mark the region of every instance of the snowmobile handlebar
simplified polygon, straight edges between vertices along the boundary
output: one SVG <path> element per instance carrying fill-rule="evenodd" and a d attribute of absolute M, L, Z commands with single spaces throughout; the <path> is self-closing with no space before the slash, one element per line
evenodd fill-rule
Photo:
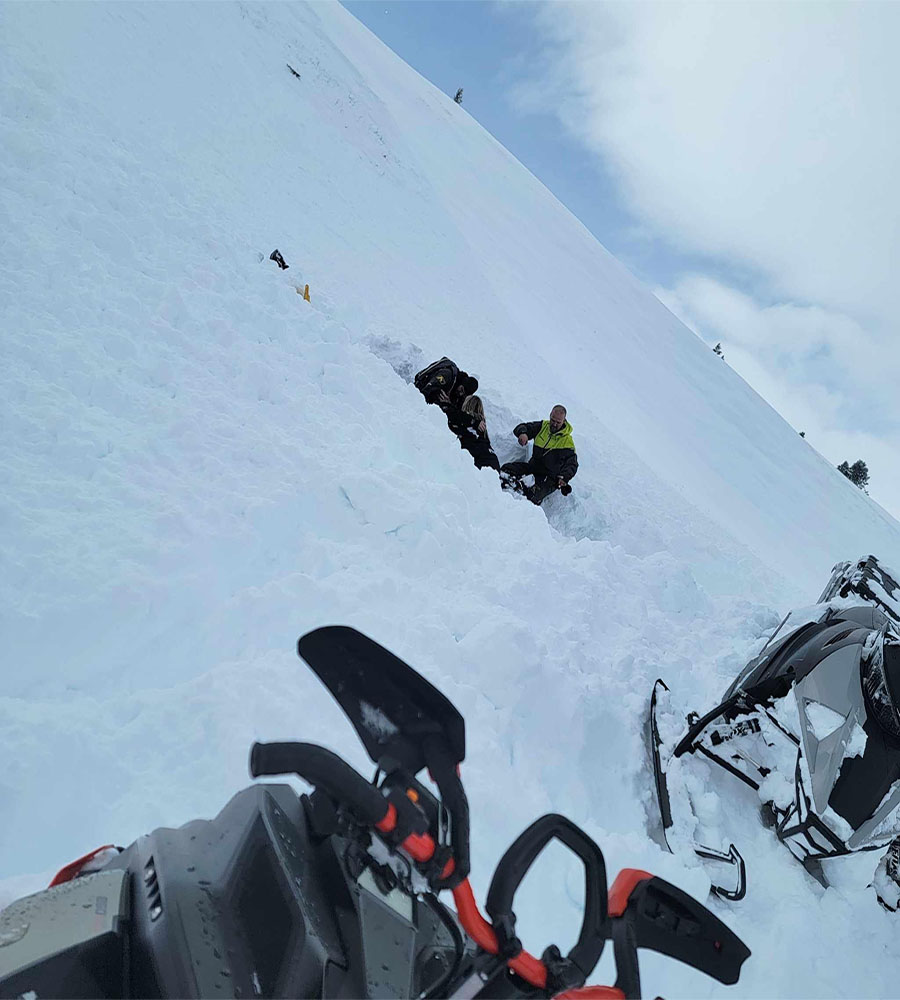
<path fill-rule="evenodd" d="M 504 854 L 492 880 L 486 906 L 490 922 L 480 913 L 469 880 L 469 810 L 458 767 L 465 756 L 465 726 L 461 715 L 445 697 L 404 662 L 362 634 L 346 626 L 327 626 L 300 637 L 298 652 L 338 701 L 385 780 L 372 784 L 333 752 L 309 743 L 254 743 L 249 759 L 252 776 L 295 773 L 350 811 L 359 822 L 372 829 L 392 851 L 400 850 L 410 857 L 435 893 L 450 888 L 462 928 L 483 954 L 479 973 L 485 985 L 509 969 L 546 997 L 582 987 L 601 954 L 606 940 L 613 939 L 619 976 L 615 988 L 603 987 L 597 996 L 640 997 L 637 949 L 644 946 L 684 961 L 724 982 L 736 982 L 741 963 L 750 952 L 711 912 L 676 888 L 644 871 L 624 869 L 608 894 L 603 852 L 584 831 L 559 814 L 544 816 L 523 832 Z M 515 934 L 514 896 L 533 862 L 551 839 L 558 839 L 583 861 L 585 872 L 585 913 L 576 946 L 564 957 L 555 945 L 549 945 L 540 959 L 525 951 Z M 440 792 L 437 800 L 415 778 L 425 767 Z"/>
<path fill-rule="evenodd" d="M 485 908 L 498 935 L 505 938 L 504 944 L 518 943 L 515 934 L 514 896 L 533 863 L 551 840 L 556 839 L 572 851 L 584 864 L 585 874 L 584 914 L 578 941 L 567 956 L 567 961 L 573 963 L 585 980 L 600 959 L 606 937 L 607 905 L 607 879 L 604 859 L 601 849 L 586 833 L 564 816 L 557 814 L 547 814 L 534 822 L 513 842 L 499 862 L 489 888 Z"/>
<path fill-rule="evenodd" d="M 298 742 L 256 743 L 252 745 L 250 757 L 250 772 L 253 777 L 271 776 L 294 773 L 335 799 L 349 806 L 356 817 L 387 837 L 397 830 L 399 819 L 397 806 L 348 764 L 331 751 L 314 744 Z M 455 859 L 451 856 L 443 865 L 439 874 L 439 882 L 450 883 L 462 926 L 473 940 L 488 954 L 499 955 L 502 947 L 496 932 L 480 913 L 470 884 L 465 877 L 460 878 Z M 509 958 L 509 967 L 532 985 L 544 989 L 547 983 L 547 968 L 542 961 L 519 947 L 518 953 Z M 432 862 L 437 852 L 437 843 L 429 834 L 412 832 L 396 844 L 421 866 Z"/>
<path fill-rule="evenodd" d="M 359 821 L 377 830 L 391 847 L 400 847 L 422 866 L 438 860 L 438 846 L 428 831 L 427 817 L 414 798 L 397 788 L 388 793 L 370 783 L 351 766 L 333 752 L 315 744 L 299 742 L 267 743 L 255 742 L 251 748 L 249 767 L 252 777 L 271 776 L 294 773 L 349 809 Z M 468 870 L 445 847 L 440 855 L 440 869 L 429 873 L 429 880 L 435 890 L 453 888 L 467 876 Z M 455 784 L 462 785 L 454 773 Z M 466 836 L 465 847 L 468 852 L 468 840 Z"/>
<path fill-rule="evenodd" d="M 318 745 L 299 742 L 283 742 L 263 743 L 255 742 L 251 748 L 249 770 L 252 777 L 272 776 L 294 773 L 339 801 L 347 804 L 359 819 L 375 827 L 388 814 L 389 804 L 379 790 L 367 781 L 353 768 L 334 753 Z"/>

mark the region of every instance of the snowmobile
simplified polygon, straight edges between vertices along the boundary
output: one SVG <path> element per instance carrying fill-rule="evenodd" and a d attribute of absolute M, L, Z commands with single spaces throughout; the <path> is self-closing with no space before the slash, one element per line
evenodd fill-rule
<path fill-rule="evenodd" d="M 378 770 L 370 782 L 332 751 L 307 742 L 254 743 L 248 764 L 253 777 L 297 775 L 314 790 L 301 796 L 287 783 L 259 782 L 236 794 L 216 818 L 153 831 L 126 848 L 105 847 L 64 867 L 48 889 L 10 904 L 0 915 L 0 997 L 619 997 L 640 997 L 637 948 L 650 948 L 699 969 L 725 984 L 734 984 L 750 951 L 716 916 L 684 892 L 643 870 L 623 869 L 608 891 L 603 852 L 584 831 L 559 814 L 546 815 L 527 828 L 504 854 L 492 879 L 483 917 L 469 883 L 469 807 L 458 769 L 465 756 L 465 720 L 443 695 L 399 658 L 351 627 L 328 626 L 301 637 L 297 651 L 340 704 Z M 578 941 L 566 955 L 551 944 L 539 958 L 522 949 L 512 905 L 519 886 L 538 854 L 555 838 L 584 863 L 585 911 Z M 608 941 L 612 941 L 618 976 L 615 987 L 583 987 Z M 453 908 L 437 898 L 445 889 L 453 894 Z"/>
<path fill-rule="evenodd" d="M 838 563 L 816 606 L 788 613 L 757 656 L 747 663 L 713 708 L 702 714 L 691 712 L 679 726 L 666 683 L 658 678 L 651 694 L 648 729 L 663 845 L 672 850 L 691 849 L 721 875 L 713 877 L 712 892 L 729 900 L 740 900 L 746 892 L 746 866 L 734 843 L 723 849 L 697 841 L 696 828 L 702 826 L 691 808 L 689 785 L 682 770 L 689 760 L 701 759 L 757 792 L 763 821 L 818 881 L 828 884 L 822 861 L 887 846 L 873 881 L 880 903 L 896 910 L 900 899 L 900 586 L 895 575 L 870 555 L 857 561 Z"/>

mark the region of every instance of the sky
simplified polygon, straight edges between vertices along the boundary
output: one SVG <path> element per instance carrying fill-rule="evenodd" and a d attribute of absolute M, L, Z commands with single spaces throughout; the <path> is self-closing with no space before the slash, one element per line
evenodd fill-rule
<path fill-rule="evenodd" d="M 900 76 L 893 45 L 900 33 L 900 3 L 607 3 L 347 2 L 343 4 L 416 70 L 450 95 L 463 86 L 463 106 L 549 188 L 595 236 L 711 347 L 721 342 L 726 362 L 832 463 L 862 459 L 869 465 L 871 497 L 900 517 L 900 357 L 897 266 L 900 261 L 900 138 L 895 127 Z"/>

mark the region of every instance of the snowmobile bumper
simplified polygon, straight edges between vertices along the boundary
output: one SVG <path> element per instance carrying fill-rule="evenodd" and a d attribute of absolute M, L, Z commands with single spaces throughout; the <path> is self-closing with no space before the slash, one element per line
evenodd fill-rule
<path fill-rule="evenodd" d="M 701 845 L 694 845 L 695 853 L 701 858 L 729 864 L 736 868 L 735 876 L 736 880 L 734 887 L 730 889 L 716 883 L 711 884 L 710 891 L 721 898 L 733 901 L 739 901 L 743 899 L 746 893 L 746 866 L 743 858 L 732 842 L 727 852 L 724 852 Z"/>

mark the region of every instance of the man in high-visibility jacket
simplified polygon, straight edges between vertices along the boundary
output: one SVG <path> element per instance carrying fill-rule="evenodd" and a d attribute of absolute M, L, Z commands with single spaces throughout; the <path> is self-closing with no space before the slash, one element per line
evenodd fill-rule
<path fill-rule="evenodd" d="M 568 423 L 566 409 L 560 404 L 554 406 L 548 420 L 519 423 L 513 432 L 522 446 L 526 445 L 529 439 L 534 439 L 533 454 L 529 462 L 510 462 L 501 467 L 501 485 L 505 488 L 513 488 L 523 493 L 534 503 L 539 505 L 547 496 L 558 489 L 566 496 L 572 491 L 569 482 L 577 472 L 578 464 L 572 433 L 572 426 Z M 521 480 L 528 475 L 534 475 L 534 486 L 522 486 Z"/>

